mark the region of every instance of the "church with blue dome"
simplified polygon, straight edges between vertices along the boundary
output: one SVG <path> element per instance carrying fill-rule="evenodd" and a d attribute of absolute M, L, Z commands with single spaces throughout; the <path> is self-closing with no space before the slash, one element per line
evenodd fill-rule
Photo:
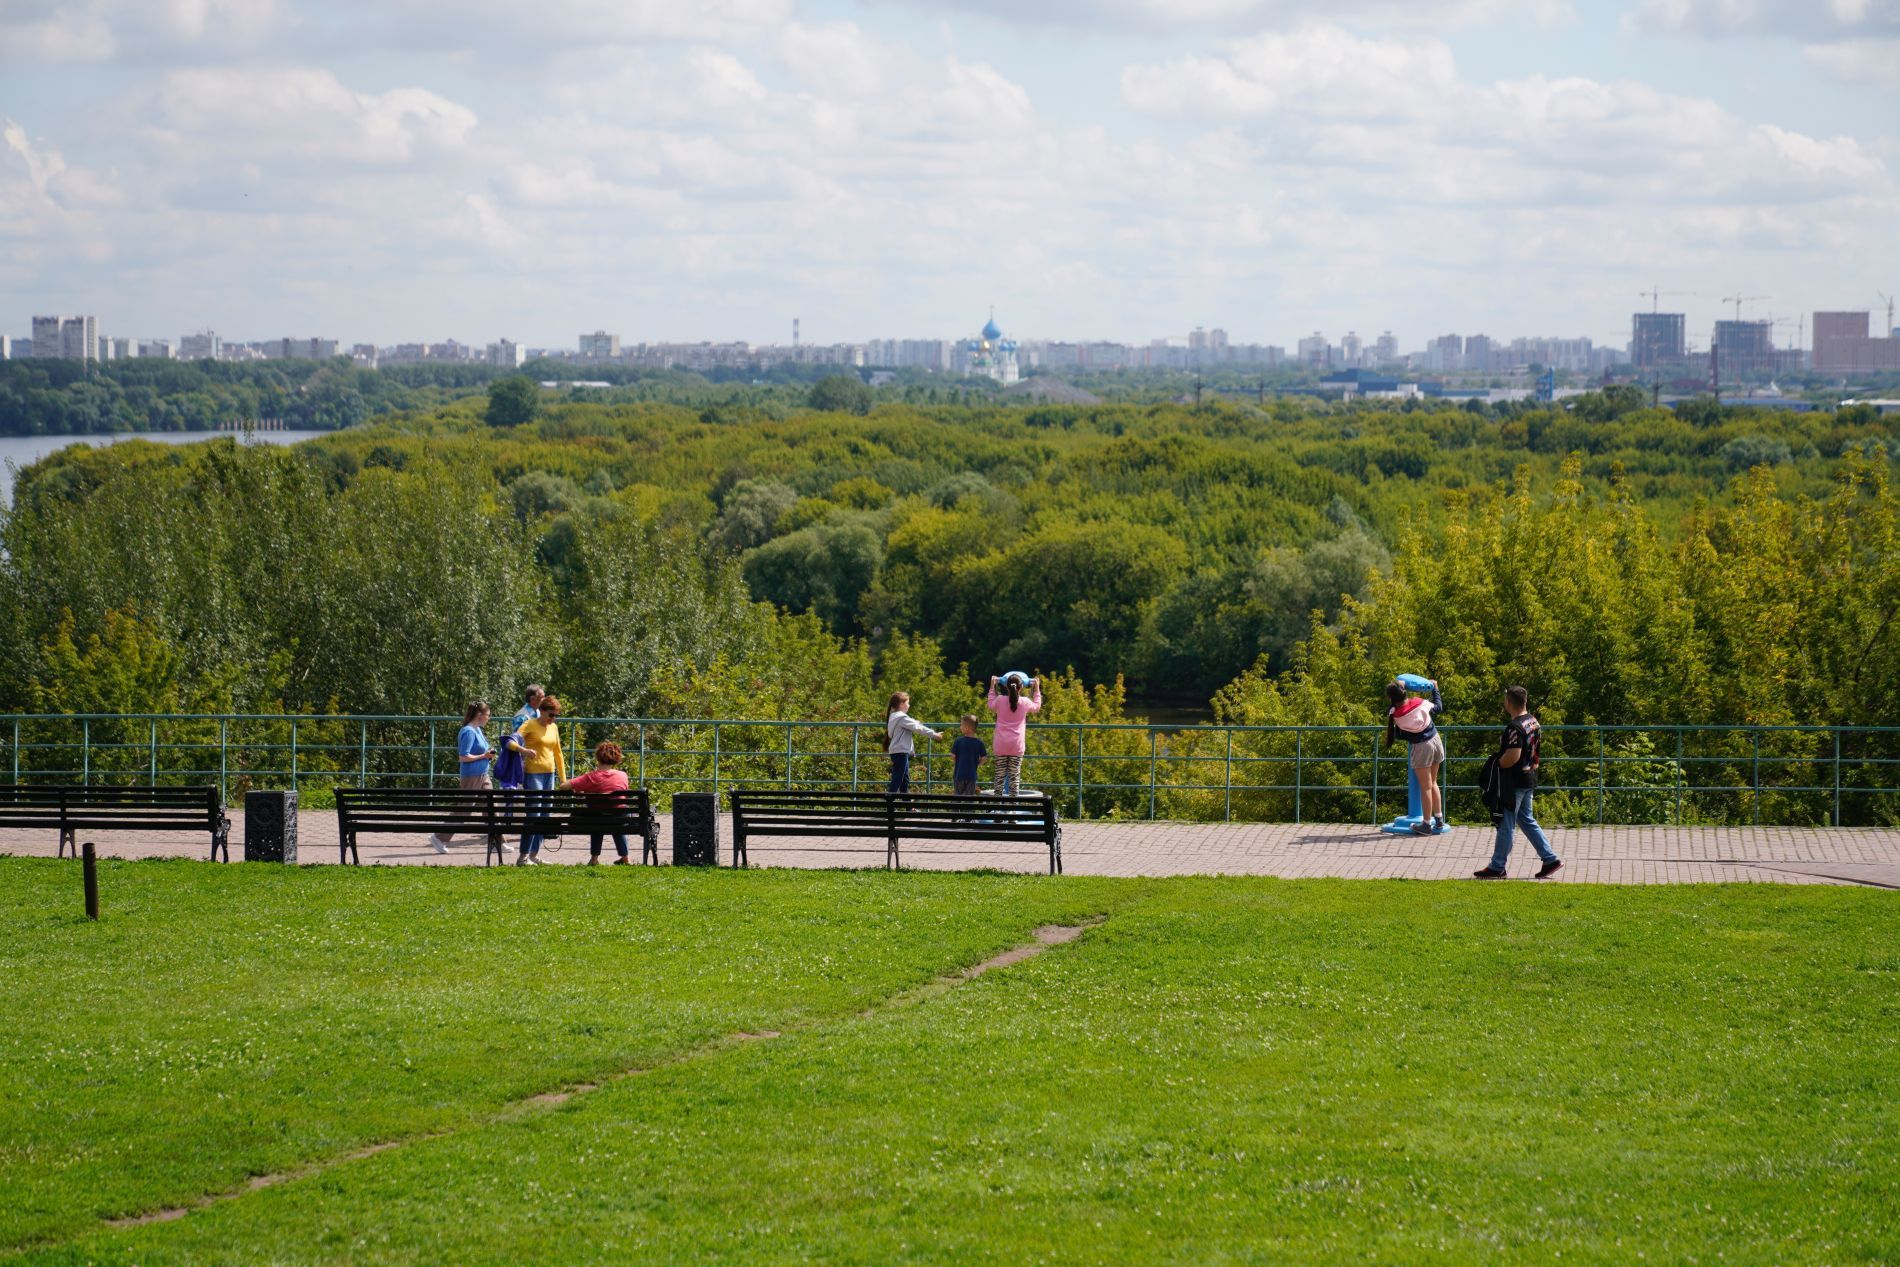
<path fill-rule="evenodd" d="M 979 333 L 960 348 L 963 372 L 971 376 L 987 377 L 1005 386 L 1019 382 L 1020 376 L 1017 341 L 1005 337 L 995 320 L 993 309 L 989 319 Z"/>

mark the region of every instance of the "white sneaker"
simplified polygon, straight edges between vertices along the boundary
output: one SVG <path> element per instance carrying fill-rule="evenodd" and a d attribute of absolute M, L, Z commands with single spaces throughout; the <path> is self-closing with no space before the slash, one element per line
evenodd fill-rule
<path fill-rule="evenodd" d="M 438 834 L 432 834 L 429 838 L 429 842 L 436 854 L 446 854 L 448 851 L 448 841 Z"/>

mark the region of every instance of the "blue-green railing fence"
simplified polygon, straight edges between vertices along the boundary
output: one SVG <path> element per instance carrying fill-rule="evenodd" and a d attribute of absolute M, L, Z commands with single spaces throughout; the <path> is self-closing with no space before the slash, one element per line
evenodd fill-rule
<path fill-rule="evenodd" d="M 1900 727 L 1597 725 L 1547 727 L 1539 816 L 1565 822 L 1884 824 L 1900 822 Z M 1050 723 L 1034 726 L 1022 778 L 1078 817 L 1220 821 L 1381 821 L 1405 808 L 1407 770 L 1403 745 L 1386 746 L 1377 726 L 1192 726 Z M 456 717 L 269 715 L 0 715 L 0 778 L 14 782 L 214 782 L 230 801 L 249 788 L 296 787 L 318 805 L 330 787 L 370 782 L 418 784 L 455 777 Z M 574 773 L 588 766 L 592 744 L 611 737 L 625 749 L 628 775 L 659 792 L 757 786 L 879 790 L 887 775 L 878 722 L 563 718 L 562 727 Z M 1446 726 L 1452 816 L 1479 818 L 1474 780 L 1499 731 L 1496 726 Z M 948 791 L 951 767 L 947 743 L 921 742 L 912 777 L 917 790 Z"/>

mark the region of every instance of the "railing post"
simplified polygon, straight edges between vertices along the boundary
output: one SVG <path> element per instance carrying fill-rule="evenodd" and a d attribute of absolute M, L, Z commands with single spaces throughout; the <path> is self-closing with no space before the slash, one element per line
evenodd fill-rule
<path fill-rule="evenodd" d="M 1078 724 L 1077 731 L 1077 760 L 1076 769 L 1077 819 L 1084 818 L 1084 747 L 1085 729 Z"/>
<path fill-rule="evenodd" d="M 859 790 L 859 767 L 860 727 L 854 722 L 852 728 L 852 739 L 853 743 L 851 771 L 851 783 L 853 794 Z"/>
<path fill-rule="evenodd" d="M 293 718 L 291 725 L 291 767 L 290 776 L 293 792 L 298 790 L 300 771 L 299 748 L 299 721 Z M 433 752 L 433 734 L 432 736 L 432 754 Z"/>
<path fill-rule="evenodd" d="M 1303 748 L 1304 726 L 1296 731 L 1295 813 L 1295 821 L 1298 825 L 1302 820 L 1303 784 Z"/>
<path fill-rule="evenodd" d="M 436 774 L 437 756 L 437 729 L 436 722 L 432 719 L 429 723 L 429 752 L 427 772 L 425 780 L 425 786 L 433 786 Z"/>
<path fill-rule="evenodd" d="M 1158 731 L 1150 727 L 1151 751 L 1149 793 L 1149 821 L 1154 821 L 1156 817 L 1156 794 L 1158 751 Z"/>
<path fill-rule="evenodd" d="M 12 728 L 12 782 L 17 785 L 20 780 L 20 721 L 15 718 Z"/>
<path fill-rule="evenodd" d="M 1760 826 L 1761 793 L 1759 759 L 1759 744 L 1760 730 L 1751 730 L 1752 752 L 1753 814 L 1754 825 Z"/>
<path fill-rule="evenodd" d="M 148 754 L 149 762 L 148 766 L 151 785 L 157 786 L 157 721 L 154 717 L 150 721 Z"/>
<path fill-rule="evenodd" d="M 793 739 L 792 724 L 788 721 L 785 725 L 785 746 L 786 752 L 785 785 L 788 791 L 793 787 L 792 769 L 793 761 Z"/>
<path fill-rule="evenodd" d="M 640 722 L 638 729 L 638 769 L 640 786 L 644 787 L 646 783 L 646 762 L 647 750 L 646 727 L 645 722 Z"/>
<path fill-rule="evenodd" d="M 719 722 L 715 721 L 713 725 L 713 757 L 712 778 L 713 786 L 712 791 L 715 798 L 715 811 L 717 807 L 720 788 L 720 759 L 721 751 Z"/>
<path fill-rule="evenodd" d="M 228 803 L 228 735 L 229 717 L 221 717 L 219 723 L 219 747 L 220 759 L 219 782 L 219 794 L 220 804 Z"/>
<path fill-rule="evenodd" d="M 1224 821 L 1231 822 L 1233 734 L 1230 726 L 1226 731 L 1226 746 L 1224 788 Z"/>
<path fill-rule="evenodd" d="M 1600 826 L 1604 820 L 1605 772 L 1605 747 L 1602 727 L 1600 723 L 1596 727 L 1597 755 L 1596 821 Z"/>
<path fill-rule="evenodd" d="M 367 786 L 367 720 L 359 722 L 359 786 Z"/>
<path fill-rule="evenodd" d="M 1379 795 L 1379 765 L 1382 734 L 1375 730 L 1372 736 L 1371 779 L 1371 823 L 1376 826 L 1379 821 L 1378 799 Z"/>
<path fill-rule="evenodd" d="M 1682 804 L 1685 781 L 1684 750 L 1683 728 L 1679 725 L 1675 726 L 1676 737 L 1676 787 L 1674 825 L 1680 826 L 1682 821 Z"/>
<path fill-rule="evenodd" d="M 90 763 L 90 719 L 82 719 L 82 785 L 89 785 Z"/>
<path fill-rule="evenodd" d="M 1842 747 L 1840 727 L 1833 727 L 1833 826 L 1837 827 L 1841 826 L 1841 767 Z"/>

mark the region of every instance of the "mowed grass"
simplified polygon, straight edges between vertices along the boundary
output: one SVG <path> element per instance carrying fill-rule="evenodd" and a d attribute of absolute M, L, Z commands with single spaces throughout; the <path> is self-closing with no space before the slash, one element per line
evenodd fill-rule
<path fill-rule="evenodd" d="M 281 868 L 170 862 L 101 862 L 102 922 L 83 919 L 79 871 L 71 862 L 0 857 L 0 1252 L 230 1187 L 310 1160 L 475 1121 L 513 1100 L 665 1059 L 743 1029 L 782 1028 L 855 1010 L 1024 940 L 1035 925 L 1103 912 L 1112 883 L 1053 887 L 1029 877 L 904 876 L 899 884 L 872 873 L 707 873 L 684 869 Z"/>
<path fill-rule="evenodd" d="M 608 1086 L 549 1111 L 420 1141 L 198 1211 L 176 1222 L 96 1232 L 25 1255 L 46 1262 L 1337 1262 L 1886 1262 L 1900 1255 L 1900 907 L 1880 891 L 1768 886 L 1639 888 L 1267 880 L 1104 882 L 952 875 L 625 876 L 619 899 L 640 908 L 679 887 L 709 908 L 755 911 L 828 890 L 832 925 L 850 925 L 858 907 L 902 923 L 907 905 L 943 897 L 951 910 L 906 980 L 980 958 L 1034 924 L 1100 911 L 1109 917 L 1074 943 L 920 1000 L 865 1010 L 863 990 L 835 1010 L 813 1004 L 782 1038 L 718 1049 Z M 986 945 L 950 930 L 985 923 L 991 901 L 1020 915 Z M 491 892 L 538 905 L 544 892 L 499 878 Z M 418 886 L 455 882 L 449 869 L 415 869 Z M 556 908 L 593 890 L 549 886 Z M 778 989 L 800 992 L 803 954 Z"/>

